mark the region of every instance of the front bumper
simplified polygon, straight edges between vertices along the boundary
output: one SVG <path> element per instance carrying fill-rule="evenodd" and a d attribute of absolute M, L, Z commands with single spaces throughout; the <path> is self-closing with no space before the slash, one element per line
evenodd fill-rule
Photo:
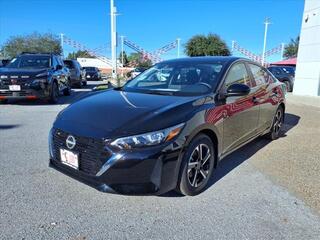
<path fill-rule="evenodd" d="M 144 195 L 153 194 L 158 195 L 170 191 L 176 187 L 180 166 L 180 159 L 179 159 L 181 148 L 173 148 L 173 144 L 165 146 L 158 146 L 137 151 L 125 152 L 113 154 L 110 157 L 106 158 L 102 166 L 96 174 L 89 174 L 79 170 L 74 169 L 62 163 L 58 160 L 51 157 L 49 166 L 98 190 L 104 192 L 124 194 Z M 80 167 L 81 165 L 81 153 L 80 155 Z"/>
<path fill-rule="evenodd" d="M 0 100 L 5 99 L 32 99 L 45 98 L 49 96 L 49 91 L 45 89 L 39 89 L 23 88 L 19 91 L 11 91 L 8 89 L 1 89 L 0 87 Z"/>

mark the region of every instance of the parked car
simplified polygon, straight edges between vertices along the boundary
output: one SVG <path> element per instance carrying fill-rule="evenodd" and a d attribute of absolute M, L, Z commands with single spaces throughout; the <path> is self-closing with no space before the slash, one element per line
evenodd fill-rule
<path fill-rule="evenodd" d="M 273 140 L 279 137 L 285 114 L 285 85 L 272 76 L 267 70 L 258 64 L 249 60 L 235 57 L 196 57 L 165 61 L 157 64 L 120 88 L 97 92 L 70 105 L 57 116 L 49 135 L 50 166 L 103 192 L 113 192 L 125 194 L 160 194 L 174 189 L 185 195 L 196 195 L 205 189 L 219 161 L 240 147 L 258 137 L 263 135 Z"/>
<path fill-rule="evenodd" d="M 288 92 L 292 92 L 294 83 L 295 75 L 295 68 L 291 66 L 272 66 L 268 67 L 268 69 L 278 80 L 286 84 L 287 90 Z"/>
<path fill-rule="evenodd" d="M 100 70 L 96 67 L 84 67 L 85 71 L 86 80 L 102 80 L 102 78 Z"/>
<path fill-rule="evenodd" d="M 8 59 L 4 59 L 0 60 L 0 67 L 4 67 L 11 61 Z"/>
<path fill-rule="evenodd" d="M 70 95 L 71 92 L 70 87 L 70 77 L 68 69 L 64 67 L 63 61 L 61 60 L 60 56 L 52 54 L 25 53 L 14 58 L 5 68 L 0 68 L 0 99 L 3 103 L 9 99 L 35 99 L 39 98 L 48 100 L 52 103 L 56 103 L 58 100 L 60 92 L 66 95 Z"/>
<path fill-rule="evenodd" d="M 71 85 L 80 88 L 83 86 L 81 85 L 86 86 L 87 84 L 87 82 L 85 77 L 85 73 L 77 60 L 64 60 L 64 63 L 66 67 L 70 70 L 70 73 Z"/>
<path fill-rule="evenodd" d="M 130 77 L 134 78 L 146 70 L 148 69 L 146 68 L 142 67 L 138 67 L 136 68 L 129 73 L 130 75 Z"/>

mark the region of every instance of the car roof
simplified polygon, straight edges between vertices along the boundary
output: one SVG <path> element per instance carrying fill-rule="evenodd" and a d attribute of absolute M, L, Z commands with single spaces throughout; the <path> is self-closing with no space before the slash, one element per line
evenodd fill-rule
<path fill-rule="evenodd" d="M 202 63 L 211 63 L 218 62 L 225 63 L 229 63 L 229 64 L 238 60 L 242 60 L 251 61 L 248 59 L 238 57 L 230 56 L 206 56 L 202 57 L 190 57 L 167 60 L 166 60 L 161 63 L 183 62 Z"/>

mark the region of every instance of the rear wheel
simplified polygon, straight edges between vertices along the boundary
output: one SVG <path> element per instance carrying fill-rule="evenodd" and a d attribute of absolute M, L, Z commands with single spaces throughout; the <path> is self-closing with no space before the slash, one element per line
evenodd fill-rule
<path fill-rule="evenodd" d="M 53 104 L 57 103 L 58 102 L 59 94 L 58 84 L 55 81 L 52 86 L 52 87 L 49 98 L 49 102 Z"/>
<path fill-rule="evenodd" d="M 204 134 L 200 134 L 191 141 L 183 157 L 179 178 L 177 186 L 177 191 L 184 195 L 196 195 L 200 193 L 205 189 L 214 169 L 215 156 L 213 144 L 211 140 L 208 136 Z"/>
<path fill-rule="evenodd" d="M 283 125 L 284 119 L 284 110 L 282 106 L 280 106 L 277 110 L 274 117 L 272 126 L 269 133 L 266 134 L 266 137 L 271 140 L 275 140 L 275 139 L 279 138 L 282 125 Z"/>
<path fill-rule="evenodd" d="M 0 102 L 0 104 L 4 104 L 8 103 L 8 99 L 1 99 Z"/>
<path fill-rule="evenodd" d="M 288 81 L 284 81 L 284 84 L 285 82 L 287 92 L 291 92 L 292 91 L 290 82 Z"/>

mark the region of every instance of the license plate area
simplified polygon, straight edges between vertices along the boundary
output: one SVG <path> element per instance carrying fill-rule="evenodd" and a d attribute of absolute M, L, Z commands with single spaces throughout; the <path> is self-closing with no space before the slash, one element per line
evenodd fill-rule
<path fill-rule="evenodd" d="M 19 85 L 9 85 L 9 90 L 12 91 L 21 91 L 21 86 Z"/>
<path fill-rule="evenodd" d="M 68 166 L 78 170 L 79 168 L 79 154 L 76 153 L 65 149 L 60 149 L 60 158 L 62 163 Z"/>

